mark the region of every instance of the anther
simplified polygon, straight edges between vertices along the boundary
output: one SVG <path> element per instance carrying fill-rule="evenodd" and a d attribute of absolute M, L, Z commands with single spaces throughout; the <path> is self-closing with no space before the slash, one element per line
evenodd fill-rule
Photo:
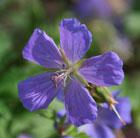
<path fill-rule="evenodd" d="M 62 74 L 58 75 L 58 74 L 51 77 L 53 78 L 51 78 L 54 83 L 55 87 L 57 87 L 59 82 L 62 80 L 63 80 L 64 74 L 63 72 Z"/>

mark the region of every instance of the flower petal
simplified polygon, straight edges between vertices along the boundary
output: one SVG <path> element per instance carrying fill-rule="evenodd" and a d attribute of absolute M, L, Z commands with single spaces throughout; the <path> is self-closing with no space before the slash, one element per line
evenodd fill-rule
<path fill-rule="evenodd" d="M 68 121 L 76 126 L 79 126 L 83 124 L 91 122 L 95 120 L 97 115 L 97 109 L 96 104 L 94 100 L 90 95 L 86 88 L 80 84 L 81 83 L 74 79 L 69 83 L 69 84 L 65 93 L 65 105 L 68 118 Z"/>
<path fill-rule="evenodd" d="M 128 125 L 130 123 L 132 122 L 131 115 L 131 106 L 129 98 L 125 97 L 121 98 L 118 98 L 117 100 L 119 104 L 116 105 L 116 109 L 117 109 L 120 115 Z M 111 126 L 114 128 L 119 128 L 123 126 L 123 125 L 117 117 L 116 122 L 116 123 Z"/>
<path fill-rule="evenodd" d="M 62 88 L 60 84 L 59 84 L 57 88 L 56 88 L 54 83 L 51 79 L 53 75 L 53 73 L 45 73 L 40 75 L 32 77 L 26 80 L 20 82 L 18 86 L 19 93 L 19 97 L 25 108 L 26 108 L 31 111 L 47 108 L 50 103 L 57 94 L 60 89 Z"/>
<path fill-rule="evenodd" d="M 111 110 L 110 111 L 110 107 L 100 107 L 98 110 L 98 119 L 97 117 L 98 122 L 105 124 L 110 127 L 113 128 L 121 128 L 123 125 L 115 113 Z M 120 98 L 116 99 L 118 102 L 117 106 L 116 104 L 116 109 L 120 115 L 127 124 L 130 123 L 131 123 L 131 108 L 129 99 L 125 97 L 123 98 L 118 97 Z"/>
<path fill-rule="evenodd" d="M 73 18 L 74 19 L 65 19 L 61 22 L 60 27 L 60 40 L 61 46 L 63 49 L 65 53 L 65 54 L 70 61 L 74 63 L 83 57 L 87 51 L 90 47 L 91 41 L 92 41 L 92 37 L 91 33 L 90 33 L 85 25 L 81 24 L 80 23 L 79 21 Z"/>
<path fill-rule="evenodd" d="M 83 64 L 79 70 L 80 74 L 89 82 L 98 86 L 107 86 L 118 85 L 122 83 L 124 77 L 123 68 L 122 70 L 123 63 L 121 59 L 120 59 L 116 53 L 112 52 L 107 52 L 102 55 L 101 55 L 87 59 Z"/>
<path fill-rule="evenodd" d="M 57 98 L 58 100 L 62 102 L 64 102 L 64 94 L 61 90 L 59 93 L 58 91 Z"/>
<path fill-rule="evenodd" d="M 114 135 L 112 130 L 108 127 L 103 124 L 94 123 L 92 124 L 87 124 L 80 127 L 79 130 L 80 132 L 84 132 L 91 138 L 115 138 L 115 135 Z"/>
<path fill-rule="evenodd" d="M 46 33 L 39 29 L 35 29 L 33 33 L 28 42 L 23 51 L 23 57 L 28 60 L 39 64 L 42 65 L 47 68 L 62 68 L 64 65 L 59 51 L 55 43 L 54 42 Z"/>

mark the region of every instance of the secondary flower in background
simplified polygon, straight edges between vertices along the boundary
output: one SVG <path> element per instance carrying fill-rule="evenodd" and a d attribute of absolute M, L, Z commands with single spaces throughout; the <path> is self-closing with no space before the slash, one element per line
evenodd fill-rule
<path fill-rule="evenodd" d="M 123 126 L 122 122 L 119 119 L 116 115 L 111 109 L 108 105 L 107 103 L 104 103 L 98 106 L 98 115 L 96 120 L 92 123 L 81 126 L 78 129 L 79 132 L 83 132 L 87 134 L 90 138 L 115 138 L 115 135 L 113 131 L 118 129 L 120 130 Z M 119 95 L 119 91 L 115 92 L 112 93 L 114 99 L 119 103 L 115 106 L 118 111 L 118 112 L 123 118 L 126 123 L 127 124 L 131 123 L 131 107 L 130 102 L 128 97 L 120 97 Z M 56 127 L 57 130 L 62 130 L 61 133 L 62 137 L 64 132 L 65 136 L 66 135 L 65 131 L 66 133 L 69 124 L 68 123 L 66 119 L 64 122 L 63 118 L 64 120 L 65 114 L 66 116 L 66 112 L 63 108 L 63 110 L 58 111 L 57 116 L 60 120 L 57 122 L 57 126 L 59 126 L 59 127 Z M 62 121 L 62 119 L 63 120 L 63 124 Z M 61 124 L 60 127 L 59 125 L 60 124 Z M 60 134 L 60 131 L 59 132 Z"/>
<path fill-rule="evenodd" d="M 64 92 L 64 98 L 67 115 L 68 120 L 75 125 L 79 126 L 83 124 L 92 122 L 96 119 L 97 115 L 97 108 L 96 103 L 89 93 L 86 88 L 89 82 L 97 86 L 109 86 L 121 84 L 124 77 L 124 74 L 122 68 L 123 63 L 119 57 L 113 52 L 107 52 L 101 55 L 84 60 L 80 60 L 85 54 L 90 47 L 91 42 L 92 38 L 91 34 L 85 26 L 75 19 L 64 19 L 60 25 L 60 49 L 58 49 L 56 45 L 52 39 L 44 32 L 39 29 L 35 29 L 29 41 L 25 47 L 23 51 L 23 57 L 28 60 L 34 62 L 43 66 L 49 69 L 53 69 L 53 72 L 44 73 L 40 75 L 32 77 L 24 81 L 21 81 L 18 86 L 19 92 L 19 97 L 25 108 L 31 111 L 34 111 L 40 109 L 46 109 L 50 103 L 59 92 Z"/>
<path fill-rule="evenodd" d="M 56 114 L 54 122 L 54 127 L 57 131 L 58 135 L 64 138 L 66 137 L 68 137 L 64 134 L 66 129 L 71 125 L 66 118 L 66 110 L 64 109 L 60 109 L 60 110 L 56 112 Z"/>
<path fill-rule="evenodd" d="M 16 138 L 33 138 L 31 135 L 27 134 L 21 134 Z"/>
<path fill-rule="evenodd" d="M 110 17 L 116 16 L 120 15 L 124 13 L 128 10 L 129 6 L 130 4 L 131 6 L 130 0 L 117 0 L 119 1 L 113 0 L 71 0 L 74 1 L 74 9 L 79 16 L 80 14 L 80 17 L 96 17 L 100 18 L 107 19 Z"/>
<path fill-rule="evenodd" d="M 124 126 L 123 125 L 119 119 L 116 115 L 110 108 L 107 104 L 103 104 L 103 105 L 98 107 L 98 116 L 96 120 L 95 120 L 93 124 L 88 124 L 84 125 L 79 128 L 79 131 L 85 132 L 86 134 L 92 138 L 115 138 L 115 136 L 113 132 L 114 129 L 120 129 Z M 120 93 L 116 92 L 112 94 L 113 95 L 115 99 L 118 103 L 117 105 L 116 103 L 116 108 L 118 111 L 118 112 L 122 117 L 126 123 L 127 124 L 131 123 L 131 107 L 130 103 L 129 98 L 125 97 L 119 97 L 118 94 Z"/>
<path fill-rule="evenodd" d="M 108 1 L 106 0 L 79 0 L 77 1 L 75 0 L 75 3 L 74 8 L 76 12 L 77 13 L 82 17 L 90 17 L 92 16 L 97 17 L 97 16 L 99 17 L 106 18 L 112 15 L 112 8 L 110 6 Z"/>
<path fill-rule="evenodd" d="M 129 7 L 132 5 L 132 1 L 130 0 L 83 0 L 71 0 L 74 1 L 74 6 L 73 6 L 76 12 L 82 19 L 82 16 L 84 20 L 89 19 L 87 23 L 95 38 L 96 38 L 96 42 L 94 42 L 98 45 L 98 49 L 96 50 L 100 50 L 100 53 L 107 51 L 113 50 L 115 52 L 122 58 L 124 62 L 128 61 L 133 55 L 133 48 L 132 43 L 127 35 L 126 36 L 125 29 L 125 15 L 128 15 L 123 13 L 128 12 Z"/>

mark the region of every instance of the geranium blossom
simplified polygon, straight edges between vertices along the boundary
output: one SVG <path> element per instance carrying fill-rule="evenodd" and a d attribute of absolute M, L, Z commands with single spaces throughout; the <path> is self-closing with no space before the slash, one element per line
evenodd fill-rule
<path fill-rule="evenodd" d="M 52 71 L 36 76 L 30 78 L 26 80 L 20 82 L 18 86 L 19 92 L 19 97 L 25 108 L 31 111 L 34 111 L 40 109 L 46 109 L 50 103 L 54 98 L 60 92 L 64 93 L 64 99 L 67 115 L 68 120 L 72 123 L 77 126 L 84 124 L 89 123 L 95 120 L 97 116 L 97 108 L 96 103 L 89 93 L 86 88 L 89 82 L 97 86 L 109 86 L 121 84 L 124 77 L 124 74 L 122 68 L 122 62 L 120 58 L 113 52 L 107 52 L 102 55 L 97 56 L 82 60 L 81 58 L 83 57 L 90 47 L 92 39 L 92 35 L 85 26 L 75 19 L 63 19 L 60 25 L 60 48 L 58 48 L 52 39 L 43 31 L 39 29 L 35 29 L 31 37 L 28 42 L 23 51 L 23 57 L 28 60 L 34 62 L 43 66 L 49 69 L 54 69 Z"/>

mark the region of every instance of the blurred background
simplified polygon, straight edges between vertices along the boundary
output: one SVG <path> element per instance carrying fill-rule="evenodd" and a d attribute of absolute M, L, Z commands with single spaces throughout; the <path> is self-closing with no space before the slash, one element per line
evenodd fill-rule
<path fill-rule="evenodd" d="M 48 35 L 52 37 L 59 46 L 59 23 L 64 18 L 74 17 L 78 18 L 81 22 L 86 24 L 93 35 L 93 40 L 92 45 L 86 56 L 87 57 L 100 54 L 106 51 L 111 50 L 117 52 L 124 62 L 125 80 L 121 86 L 110 88 L 113 89 L 120 89 L 123 96 L 129 96 L 132 104 L 132 111 L 133 123 L 124 128 L 123 132 L 126 138 L 140 138 L 140 0 L 0 0 L 0 138 L 23 138 L 24 135 L 28 135 L 34 138 L 58 138 L 57 133 L 54 127 L 54 123 L 52 117 L 53 111 L 56 111 L 64 106 L 55 99 L 47 111 L 43 111 L 31 113 L 24 109 L 18 98 L 17 85 L 19 81 L 27 78 L 30 76 L 38 74 L 46 70 L 44 68 L 24 60 L 22 57 L 22 50 L 29 38 L 35 28 L 38 27 L 46 31 Z M 76 138 L 82 138 L 81 136 Z"/>

